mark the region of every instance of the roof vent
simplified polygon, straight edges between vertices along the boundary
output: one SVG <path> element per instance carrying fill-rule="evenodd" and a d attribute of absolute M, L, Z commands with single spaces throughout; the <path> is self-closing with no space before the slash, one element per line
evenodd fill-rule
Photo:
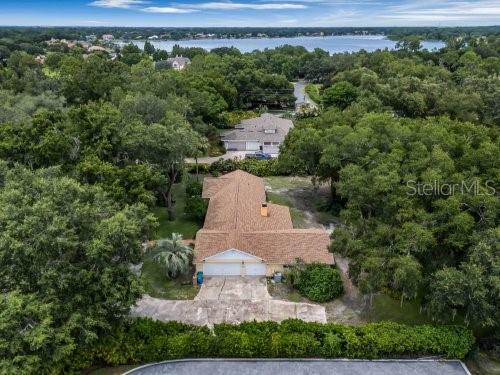
<path fill-rule="evenodd" d="M 267 203 L 262 203 L 261 208 L 261 216 L 266 217 L 270 216 L 269 215 Z"/>

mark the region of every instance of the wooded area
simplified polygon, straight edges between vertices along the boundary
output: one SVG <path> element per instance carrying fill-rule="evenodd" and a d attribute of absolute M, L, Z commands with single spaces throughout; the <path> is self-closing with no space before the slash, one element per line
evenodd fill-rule
<path fill-rule="evenodd" d="M 79 36 L 79 31 L 67 29 L 40 30 L 20 28 L 0 29 L 0 319 L 0 368 L 16 373 L 66 373 L 79 349 L 87 348 L 111 331 L 141 294 L 139 283 L 129 266 L 140 261 L 143 241 L 148 240 L 156 225 L 151 209 L 160 205 L 173 217 L 172 185 L 183 178 L 185 158 L 203 156 L 218 140 L 219 129 L 232 126 L 228 112 L 292 108 L 295 100 L 291 82 L 300 78 L 320 85 L 320 114 L 296 120 L 277 161 L 270 161 L 279 173 L 308 175 L 331 184 L 331 199 L 325 208 L 341 218 L 342 225 L 333 232 L 331 249 L 351 258 L 351 277 L 365 294 L 387 291 L 398 300 L 417 299 L 429 314 L 442 322 L 460 318 L 498 341 L 500 313 L 499 183 L 500 169 L 500 40 L 498 28 L 456 31 L 441 51 L 425 51 L 405 33 L 396 50 L 337 54 L 289 46 L 243 54 L 235 48 L 218 48 L 209 52 L 198 48 L 176 48 L 170 54 L 188 56 L 192 63 L 181 72 L 154 63 L 170 55 L 149 45 L 144 51 L 132 45 L 116 50 L 114 58 L 107 52 L 86 53 L 84 48 L 45 44 L 50 37 Z M 416 187 L 437 182 L 463 187 L 454 194 L 416 192 Z M 47 56 L 44 65 L 34 60 L 40 53 Z"/>

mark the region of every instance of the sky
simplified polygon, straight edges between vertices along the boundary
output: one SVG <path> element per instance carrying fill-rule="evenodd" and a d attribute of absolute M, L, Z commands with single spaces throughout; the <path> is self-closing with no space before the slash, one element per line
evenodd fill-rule
<path fill-rule="evenodd" d="M 239 0 L 60 0 L 53 1 L 40 0 L 0 0 L 0 25 L 75 26 L 131 26 L 180 27 L 184 26 L 271 27 L 312 27 L 316 26 L 331 27 L 354 26 L 360 27 L 377 26 L 465 26 L 500 25 L 500 0 L 477 0 L 473 1 L 439 0 Z"/>

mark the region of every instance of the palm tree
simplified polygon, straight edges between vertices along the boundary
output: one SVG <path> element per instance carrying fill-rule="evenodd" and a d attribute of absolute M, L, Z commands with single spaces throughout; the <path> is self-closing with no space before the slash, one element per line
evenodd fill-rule
<path fill-rule="evenodd" d="M 193 252 L 192 248 L 182 243 L 182 235 L 177 233 L 173 233 L 170 239 L 161 239 L 155 246 L 151 248 L 153 253 L 153 260 L 163 265 L 165 269 L 168 278 L 173 278 L 180 274 L 186 273 L 189 269 L 190 258 Z"/>

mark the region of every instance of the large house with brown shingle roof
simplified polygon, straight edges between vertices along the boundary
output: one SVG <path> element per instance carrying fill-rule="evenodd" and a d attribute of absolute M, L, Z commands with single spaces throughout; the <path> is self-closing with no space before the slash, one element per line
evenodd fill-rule
<path fill-rule="evenodd" d="M 242 171 L 238 170 L 217 178 L 211 177 L 204 178 L 202 197 L 209 199 L 209 203 L 204 226 L 196 235 L 194 262 L 197 271 L 201 271 L 207 276 L 237 275 L 248 276 L 271 276 L 274 272 L 283 271 L 284 267 L 294 263 L 298 257 L 307 263 L 318 262 L 330 264 L 334 263 L 333 255 L 327 250 L 330 243 L 329 234 L 323 229 L 294 229 L 288 207 L 267 202 L 263 179 Z"/>

